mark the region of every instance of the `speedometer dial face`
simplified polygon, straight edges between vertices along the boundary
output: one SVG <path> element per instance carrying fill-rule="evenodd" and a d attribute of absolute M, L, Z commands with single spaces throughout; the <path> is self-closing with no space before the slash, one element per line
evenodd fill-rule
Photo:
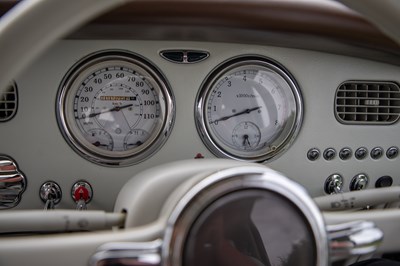
<path fill-rule="evenodd" d="M 128 52 L 114 51 L 105 51 L 88 56 L 76 64 L 66 76 L 59 90 L 57 110 L 60 127 L 65 137 L 74 149 L 86 158 L 96 163 L 108 165 L 126 165 L 138 162 L 148 157 L 161 146 L 168 136 L 174 117 L 174 104 L 171 92 L 166 81 L 160 72 L 144 59 Z"/>
<path fill-rule="evenodd" d="M 196 115 L 197 128 L 204 142 L 211 151 L 218 156 L 258 162 L 273 158 L 285 150 L 294 138 L 299 130 L 302 118 L 302 105 L 300 93 L 295 83 L 283 68 L 263 58 L 257 57 L 239 57 L 225 63 L 212 72 L 203 84 L 197 98 Z"/>

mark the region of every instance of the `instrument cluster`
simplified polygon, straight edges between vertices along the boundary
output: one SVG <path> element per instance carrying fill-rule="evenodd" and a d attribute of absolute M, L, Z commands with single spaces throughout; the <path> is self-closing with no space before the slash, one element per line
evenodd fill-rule
<path fill-rule="evenodd" d="M 109 166 L 125 166 L 139 163 L 151 156 L 166 142 L 174 124 L 176 104 L 172 88 L 160 69 L 147 59 L 137 54 L 124 50 L 103 50 L 86 56 L 73 65 L 65 76 L 60 85 L 57 97 L 57 120 L 64 137 L 73 149 L 84 158 L 97 164 Z M 262 162 L 274 158 L 284 152 L 292 142 L 300 129 L 303 113 L 303 107 L 300 89 L 292 76 L 283 66 L 266 57 L 254 55 L 243 55 L 226 60 L 210 72 L 199 89 L 195 104 L 195 120 L 198 133 L 203 142 L 212 153 L 218 157 L 231 158 L 243 161 Z"/>

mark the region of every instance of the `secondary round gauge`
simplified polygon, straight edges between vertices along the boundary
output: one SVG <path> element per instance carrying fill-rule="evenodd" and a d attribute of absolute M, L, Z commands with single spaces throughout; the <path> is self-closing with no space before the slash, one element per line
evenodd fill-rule
<path fill-rule="evenodd" d="M 282 67 L 263 57 L 248 56 L 250 57 L 240 57 L 229 60 L 218 67 L 210 74 L 204 82 L 196 100 L 196 123 L 199 133 L 207 147 L 217 156 L 232 158 L 240 160 L 259 162 L 273 158 L 285 150 L 296 136 L 302 122 L 302 101 L 299 89 L 293 79 Z"/>
<path fill-rule="evenodd" d="M 59 90 L 57 102 L 57 115 L 60 128 L 68 143 L 80 154 L 89 160 L 99 164 L 119 166 L 127 165 L 139 162 L 145 159 L 161 147 L 167 138 L 173 123 L 175 111 L 173 97 L 167 82 L 159 71 L 144 59 L 134 54 L 124 51 L 102 51 L 86 57 L 73 66 L 64 79 Z"/>

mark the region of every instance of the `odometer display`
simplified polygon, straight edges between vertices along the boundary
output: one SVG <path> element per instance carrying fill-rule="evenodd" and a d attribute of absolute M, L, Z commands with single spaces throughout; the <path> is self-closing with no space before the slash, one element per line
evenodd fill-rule
<path fill-rule="evenodd" d="M 282 152 L 291 142 L 299 130 L 302 118 L 302 105 L 300 93 L 294 81 L 283 68 L 261 57 L 241 57 L 230 60 L 218 67 L 210 74 L 203 84 L 197 98 L 196 117 L 197 128 L 204 142 L 211 151 L 218 156 L 258 162 L 268 160 Z"/>
<path fill-rule="evenodd" d="M 145 60 L 131 53 L 106 51 L 91 55 L 78 62 L 70 71 L 65 78 L 60 88 L 57 107 L 59 124 L 64 135 L 73 148 L 86 158 L 96 163 L 110 165 L 124 165 L 136 163 L 146 158 L 161 146 L 168 135 L 173 121 L 174 111 L 174 105 L 171 92 L 166 81 L 158 70 Z"/>

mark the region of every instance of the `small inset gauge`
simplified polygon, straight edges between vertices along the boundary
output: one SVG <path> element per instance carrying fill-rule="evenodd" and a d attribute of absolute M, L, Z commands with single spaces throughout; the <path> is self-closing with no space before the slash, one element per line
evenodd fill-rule
<path fill-rule="evenodd" d="M 98 129 L 92 129 L 87 132 L 86 139 L 96 147 L 106 150 L 112 151 L 113 149 L 113 140 L 109 133 L 102 129 L 96 128 Z"/>
<path fill-rule="evenodd" d="M 238 149 L 247 150 L 252 150 L 256 149 L 259 145 L 260 140 L 261 136 L 261 133 L 258 127 L 254 123 L 246 121 L 240 123 L 234 128 L 232 136 L 233 142 L 236 146 Z"/>
<path fill-rule="evenodd" d="M 251 56 L 247 57 L 238 57 L 230 60 L 217 67 L 207 78 L 204 82 L 196 100 L 196 123 L 200 136 L 208 148 L 217 156 L 249 161 L 261 162 L 272 158 L 284 151 L 292 142 L 300 129 L 302 118 L 302 102 L 300 91 L 292 78 L 285 69 L 273 62 L 263 57 Z"/>
<path fill-rule="evenodd" d="M 162 74 L 150 63 L 139 56 L 126 51 L 102 51 L 86 57 L 72 67 L 65 77 L 60 87 L 57 102 L 57 113 L 59 126 L 68 143 L 81 155 L 93 162 L 104 165 L 121 166 L 137 163 L 145 159 L 161 147 L 168 137 L 174 120 L 175 110 L 171 89 Z"/>
<path fill-rule="evenodd" d="M 139 147 L 140 146 L 149 138 L 150 134 L 144 130 L 139 129 L 135 129 L 128 133 L 128 134 L 125 139 L 124 144 L 125 150 L 129 150 L 135 147 Z"/>

